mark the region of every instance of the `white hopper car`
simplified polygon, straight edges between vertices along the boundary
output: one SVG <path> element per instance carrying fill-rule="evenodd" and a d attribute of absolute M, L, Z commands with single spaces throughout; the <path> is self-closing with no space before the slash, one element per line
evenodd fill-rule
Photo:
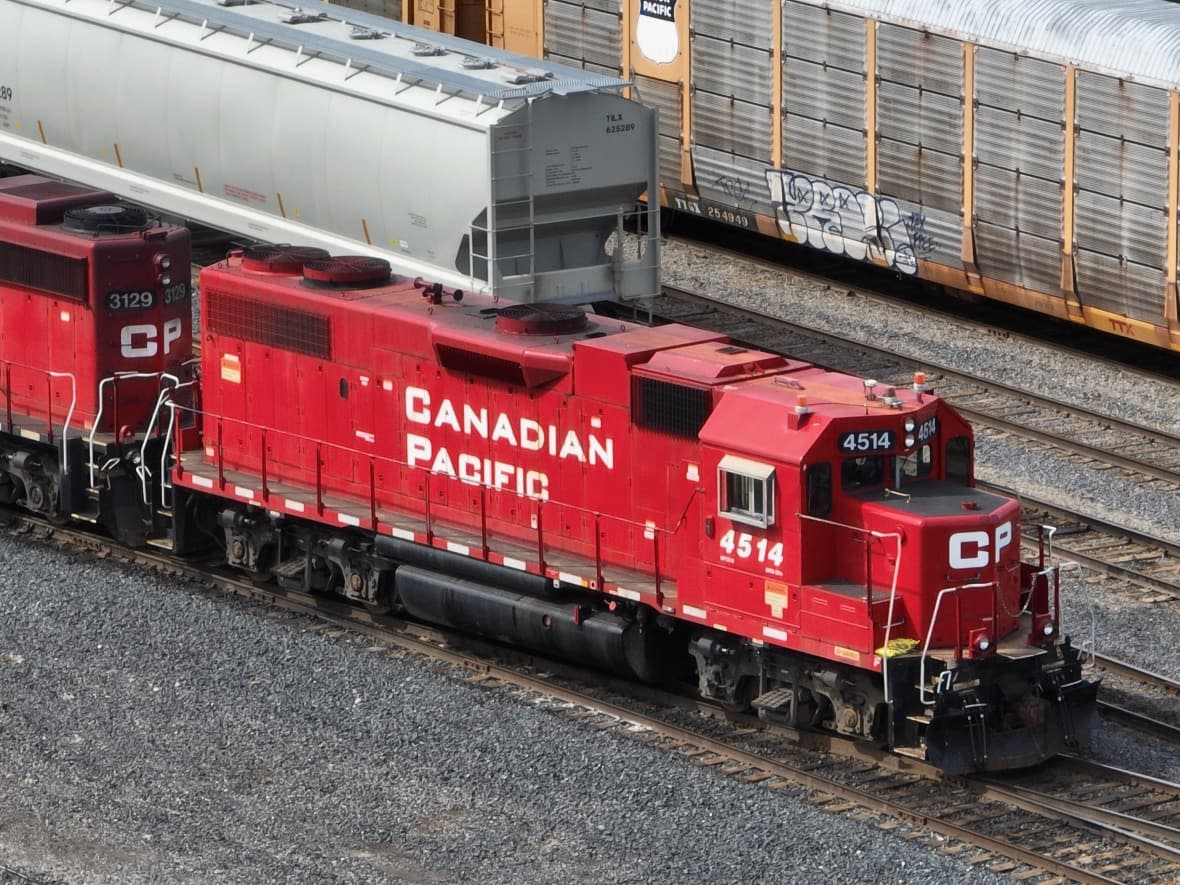
<path fill-rule="evenodd" d="M 645 192 L 656 193 L 656 113 L 623 96 L 625 81 L 528 58 L 328 4 L 192 0 L 112 2 L 102 0 L 0 0 L 0 160 L 107 189 L 145 205 L 262 241 L 295 243 L 386 256 L 398 271 L 463 289 L 495 292 L 517 300 L 588 301 L 645 296 L 659 288 L 658 213 L 635 202 Z M 623 222 L 638 211 L 645 236 L 621 249 Z"/>

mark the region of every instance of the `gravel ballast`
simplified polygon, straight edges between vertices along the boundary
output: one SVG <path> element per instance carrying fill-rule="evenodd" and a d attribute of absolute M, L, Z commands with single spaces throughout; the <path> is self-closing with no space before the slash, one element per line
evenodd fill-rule
<path fill-rule="evenodd" d="M 435 667 L 291 616 L 267 616 L 261 608 L 102 564 L 83 563 L 43 546 L 2 537 L 0 546 L 0 864 L 47 882 L 456 882 L 503 883 L 600 882 L 998 882 L 1004 879 L 856 821 L 818 811 L 801 799 L 738 783 L 633 741 L 585 728 L 491 690 L 476 688 Z M 956 353 L 970 372 L 1027 378 L 1031 390 L 1052 384 L 1094 407 L 1094 390 L 1104 391 L 1114 412 L 1176 430 L 1180 398 L 1174 388 L 1146 389 L 1113 371 L 1018 342 L 1004 342 L 936 318 L 878 306 L 740 264 L 720 280 L 718 262 L 671 243 L 666 254 L 667 282 L 714 291 L 723 286 L 743 303 L 810 320 L 833 331 L 929 353 L 931 361 L 951 363 Z M 1066 458 L 1056 459 L 980 434 L 979 476 L 1045 497 L 1074 495 L 1108 509 L 1109 519 L 1176 535 L 1180 514 L 1174 491 L 1139 489 L 1106 472 L 1096 478 Z M 1067 571 L 1066 613 L 1077 637 L 1090 636 L 1091 611 L 1099 650 L 1178 675 L 1173 646 L 1178 622 L 1174 603 L 1145 608 L 1104 596 L 1100 585 Z M 1131 732 L 1103 728 L 1094 753 L 1100 758 L 1180 781 L 1180 765 Z"/>
<path fill-rule="evenodd" d="M 741 883 L 806 879 L 836 882 L 1003 881 L 867 825 L 818 811 L 800 799 L 732 781 L 631 740 L 580 727 L 497 692 L 472 686 L 428 664 L 345 635 L 330 636 L 306 618 L 266 616 L 262 608 L 176 586 L 108 564 L 86 565 L 61 552 L 0 537 L 0 697 L 5 705 L 0 717 L 0 863 L 43 880 L 73 882 L 464 882 Z"/>

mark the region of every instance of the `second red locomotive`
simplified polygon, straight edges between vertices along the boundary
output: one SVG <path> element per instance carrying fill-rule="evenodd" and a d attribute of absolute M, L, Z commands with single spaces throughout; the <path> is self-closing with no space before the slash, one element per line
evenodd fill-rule
<path fill-rule="evenodd" d="M 0 179 L 0 353 L 4 438 L 0 442 L 0 502 L 18 502 L 42 514 L 73 514 L 101 524 L 113 534 L 131 543 L 144 541 L 143 501 L 136 483 L 114 481 L 135 473 L 144 459 L 159 461 L 159 443 L 142 438 L 162 387 L 178 385 L 192 359 L 192 321 L 189 278 L 190 234 L 184 227 L 162 224 L 140 208 L 117 204 L 112 194 L 31 175 Z"/>
<path fill-rule="evenodd" d="M 139 435 L 159 443 L 159 464 L 143 463 L 127 479 L 152 503 L 141 511 L 148 536 L 184 555 L 217 543 L 232 566 L 287 587 L 332 593 L 652 680 L 694 672 L 702 695 L 771 719 L 880 740 L 956 772 L 1026 766 L 1088 741 L 1097 685 L 1083 676 L 1079 653 L 1061 633 L 1055 568 L 1021 562 L 1018 503 L 973 487 L 973 437 L 967 422 L 921 383 L 894 389 L 739 345 L 720 335 L 678 324 L 651 328 L 590 315 L 569 306 L 516 305 L 392 276 L 384 261 L 285 247 L 257 247 L 203 271 L 201 280 L 202 372 L 167 388 Z"/>

